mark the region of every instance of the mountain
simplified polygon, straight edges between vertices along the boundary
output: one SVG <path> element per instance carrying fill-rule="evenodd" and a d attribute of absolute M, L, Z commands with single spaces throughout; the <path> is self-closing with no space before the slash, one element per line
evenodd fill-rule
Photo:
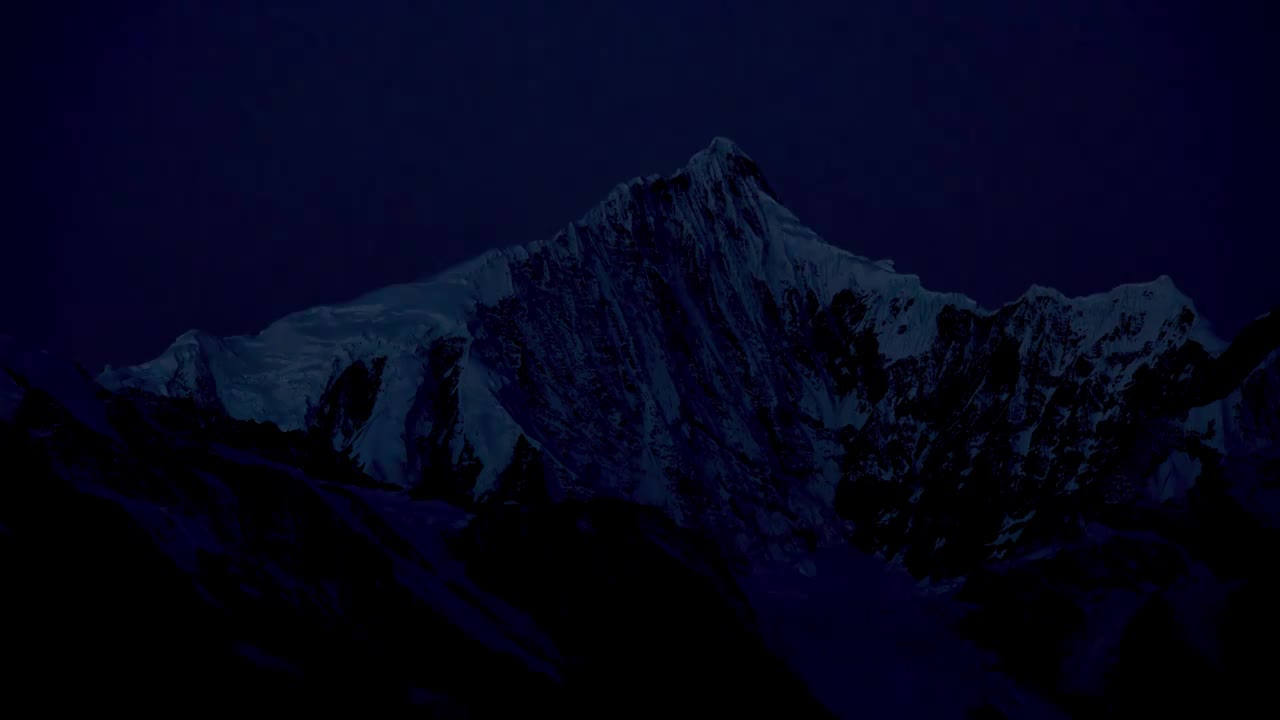
<path fill-rule="evenodd" d="M 1227 369 L 1224 345 L 1167 277 L 1074 300 L 1039 286 L 999 309 L 986 311 L 964 296 L 927 291 L 916 277 L 827 245 L 780 204 L 758 166 L 732 142 L 718 138 L 674 174 L 633 179 L 550 240 L 491 253 L 429 280 L 380 290 L 347 304 L 296 312 L 252 337 L 219 338 L 192 330 L 153 362 L 103 372 L 102 384 L 182 398 L 286 429 L 318 429 L 356 457 L 374 478 L 463 505 L 513 496 L 500 479 L 512 464 L 538 462 L 547 498 L 616 496 L 659 507 L 677 523 L 713 534 L 731 553 L 746 558 L 784 558 L 842 542 L 846 536 L 921 575 L 948 578 L 1063 531 L 1062 523 L 1088 506 L 1128 499 L 1179 500 L 1213 458 L 1238 448 L 1270 453 L 1277 435 L 1252 397 L 1274 398 L 1274 342 Z M 1249 395 L 1247 383 L 1268 388 Z"/>
<path fill-rule="evenodd" d="M 427 695 L 486 712 L 467 669 L 493 663 L 539 707 L 653 686 L 659 698 L 733 696 L 744 712 L 769 706 L 853 716 L 1118 717 L 1178 711 L 1230 713 L 1262 695 L 1275 665 L 1252 660 L 1280 639 L 1273 612 L 1280 582 L 1271 560 L 1280 542 L 1280 312 L 1262 316 L 1227 345 L 1168 278 L 1076 299 L 1039 286 L 998 309 L 923 288 L 917 277 L 828 245 L 786 210 L 754 161 L 733 143 L 719 138 L 671 175 L 634 178 L 548 241 L 492 252 L 435 277 L 287 316 L 254 336 L 222 338 L 191 330 L 151 363 L 103 371 L 98 387 L 33 355 L 11 351 L 9 385 L 0 376 L 0 426 L 41 471 L 41 482 L 98 498 L 125 477 L 161 477 L 114 499 L 180 569 L 177 585 L 203 588 L 222 609 L 265 596 L 276 614 L 225 619 L 271 657 L 299 667 L 304 639 L 336 619 L 361 652 L 391 666 L 387 697 L 414 697 L 415 678 L 440 676 Z M 248 525 L 243 538 L 204 549 L 270 583 L 244 589 L 214 565 L 191 565 L 153 518 L 169 509 L 176 482 L 192 528 Z M 471 659 L 451 676 L 399 643 L 429 645 L 430 630 L 401 641 L 395 625 L 422 622 L 418 613 L 463 630 L 440 651 Z M 303 588 L 384 603 L 376 589 L 400 585 L 408 609 L 388 620 L 359 603 L 317 616 Z M 349 673 L 347 655 L 319 655 L 307 678 Z M 402 568 L 388 553 L 421 566 L 412 579 L 354 572 L 352 566 Z M 334 548 L 376 540 L 368 556 L 324 567 Z M 325 572 L 300 578 L 292 549 L 312 546 Z M 297 633 L 284 640 L 260 635 L 286 618 Z M 76 526 L 52 511 L 44 521 L 73 537 Z M 9 507 L 57 507 L 44 498 L 20 496 Z M 271 476 L 269 503 L 246 473 Z M 493 661 L 490 622 L 508 639 Z M 773 694 L 734 696 L 742 686 Z"/>

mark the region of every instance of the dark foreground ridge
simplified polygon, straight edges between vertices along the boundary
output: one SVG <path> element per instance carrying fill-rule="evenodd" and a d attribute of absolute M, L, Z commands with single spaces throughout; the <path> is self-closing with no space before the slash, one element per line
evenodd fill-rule
<path fill-rule="evenodd" d="M 716 550 L 651 509 L 616 501 L 491 507 L 472 518 L 445 504 L 413 501 L 398 490 L 381 488 L 318 434 L 292 433 L 197 408 L 190 400 L 105 392 L 72 371 L 62 378 L 83 386 L 44 391 L 10 366 L 4 380 L 21 393 L 14 414 L 0 423 L 0 452 L 8 469 L 0 489 L 0 559 L 5 569 L 4 615 L 8 705 L 28 700 L 50 710 L 127 709 L 153 713 L 192 710 L 333 710 L 485 717 L 513 712 L 591 717 L 681 707 L 691 712 L 775 710 L 800 717 L 826 715 L 782 662 L 768 651 L 753 630 L 751 612 Z M 97 433 L 55 397 L 73 394 L 88 402 L 75 409 L 106 420 Z"/>

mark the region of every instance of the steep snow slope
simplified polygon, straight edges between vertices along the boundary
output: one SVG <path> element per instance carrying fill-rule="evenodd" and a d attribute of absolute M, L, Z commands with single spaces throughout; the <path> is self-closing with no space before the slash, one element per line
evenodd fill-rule
<path fill-rule="evenodd" d="M 1240 417 L 1241 395 L 1202 397 L 1201 380 L 1224 347 L 1169 278 L 1077 299 L 1038 286 L 1002 308 L 986 311 L 964 296 L 926 291 L 917 277 L 828 245 L 781 205 L 756 164 L 731 142 L 718 138 L 672 175 L 639 178 L 615 187 L 602 203 L 549 240 L 487 254 L 430 280 L 382 289 L 344 305 L 314 308 L 283 318 L 253 337 L 218 338 L 193 330 L 148 364 L 105 371 L 100 380 L 109 388 L 133 387 L 225 408 L 233 416 L 322 431 L 339 447 L 349 447 L 374 477 L 459 503 L 509 496 L 500 479 L 508 465 L 536 458 L 552 498 L 617 495 L 658 506 L 681 523 L 711 531 L 725 547 L 747 556 L 782 558 L 851 536 L 862 546 L 903 562 L 916 574 L 956 574 L 1038 537 L 1052 537 L 1080 506 L 1142 496 L 1177 500 L 1225 442 L 1223 416 Z M 1062 508 L 1035 510 L 1045 497 L 1064 498 Z M 1273 442 L 1265 432 L 1251 448 Z"/>

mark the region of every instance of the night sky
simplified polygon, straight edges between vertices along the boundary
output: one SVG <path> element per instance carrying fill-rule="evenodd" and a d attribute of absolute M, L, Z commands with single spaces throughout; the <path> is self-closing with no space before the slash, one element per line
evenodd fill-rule
<path fill-rule="evenodd" d="M 920 275 L 931 289 L 963 291 L 989 307 L 1013 299 L 1034 282 L 1080 295 L 1169 273 L 1226 338 L 1279 300 L 1280 228 L 1274 26 L 1261 10 L 1226 9 L 1219 2 L 1005 1 L 788 3 L 571 3 L 554 10 L 473 2 L 210 2 L 94 3 L 78 14 L 62 3 L 46 17 L 10 17 L 5 61 L 10 170 L 16 172 L 0 279 L 0 332 L 98 367 L 152 358 L 190 326 L 225 334 L 254 332 L 282 314 L 435 272 L 489 248 L 544 239 L 588 209 L 620 180 L 675 169 L 716 135 L 730 136 L 758 161 L 785 204 L 832 243 Z"/>

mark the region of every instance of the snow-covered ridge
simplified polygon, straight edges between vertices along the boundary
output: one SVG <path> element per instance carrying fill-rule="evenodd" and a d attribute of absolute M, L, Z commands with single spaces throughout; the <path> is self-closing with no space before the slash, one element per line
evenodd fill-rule
<path fill-rule="evenodd" d="M 819 288 L 824 302 L 840 290 L 854 288 L 924 301 L 916 311 L 922 326 L 932 312 L 946 304 L 977 309 L 973 300 L 956 293 L 941 294 L 924 291 L 917 276 L 896 273 L 873 261 L 827 244 L 767 194 L 759 179 L 735 175 L 734 162 L 751 159 L 729 139 L 716 137 L 708 147 L 692 156 L 686 166 L 669 175 L 637 177 L 616 186 L 606 199 L 553 239 L 490 251 L 422 280 L 379 289 L 342 304 L 315 307 L 286 315 L 255 335 L 218 338 L 195 329 L 183 334 L 157 359 L 126 368 L 106 367 L 98 379 L 108 388 L 137 387 L 162 395 L 196 394 L 196 376 L 206 372 L 213 381 L 218 399 L 233 416 L 274 422 L 286 429 L 301 427 L 309 401 L 315 401 L 336 369 L 368 354 L 407 352 L 443 336 L 470 337 L 467 321 L 478 304 L 493 305 L 513 295 L 512 264 L 527 261 L 532 255 L 549 255 L 558 262 L 582 253 L 580 227 L 605 226 L 626 218 L 628 197 L 660 180 L 670 183 L 686 177 L 694 188 L 707 188 L 731 182 L 751 192 L 746 202 L 761 205 L 769 218 L 771 237 L 761 237 L 749 270 L 776 289 L 810 285 Z M 914 347 L 928 342 L 925 336 Z"/>
<path fill-rule="evenodd" d="M 381 288 L 339 305 L 319 306 L 286 315 L 256 335 L 219 339 L 195 329 L 180 336 L 160 358 L 129 368 L 106 368 L 100 379 L 109 387 L 125 384 L 124 377 L 171 376 L 176 367 L 175 356 L 202 344 L 226 343 L 233 354 L 253 341 L 263 349 L 300 350 L 297 340 L 310 340 L 341 347 L 360 341 L 368 328 L 390 329 L 393 336 L 467 333 L 464 319 L 478 303 L 492 305 L 512 294 L 511 263 L 527 260 L 530 255 L 567 249 L 550 241 L 536 241 L 528 244 L 492 250 L 420 281 Z M 926 290 L 917 275 L 896 272 L 891 261 L 875 261 L 827 243 L 767 194 L 754 178 L 744 182 L 761 194 L 754 199 L 767 207 L 779 242 L 770 243 L 766 261 L 752 268 L 774 285 L 795 286 L 808 281 L 825 290 L 824 301 L 840 290 L 852 288 L 917 300 L 927 298 L 930 310 L 948 304 L 986 314 L 993 313 L 962 293 L 939 293 Z M 1195 305 L 1164 275 L 1151 282 L 1123 285 L 1105 292 L 1071 298 L 1052 288 L 1034 285 L 1006 307 L 1044 296 L 1088 313 L 1088 324 L 1108 326 L 1122 311 L 1178 311 Z M 604 201 L 584 214 L 571 228 L 614 221 L 631 192 L 660 180 L 670 183 L 685 176 L 701 187 L 732 178 L 731 159 L 752 160 L 731 140 L 718 136 L 704 149 L 692 156 L 686 166 L 668 175 L 639 176 L 618 185 Z M 1197 313 L 1197 338 L 1208 348 L 1217 351 L 1225 344 L 1214 336 Z M 284 417 L 271 417 L 276 423 L 289 424 Z"/>

